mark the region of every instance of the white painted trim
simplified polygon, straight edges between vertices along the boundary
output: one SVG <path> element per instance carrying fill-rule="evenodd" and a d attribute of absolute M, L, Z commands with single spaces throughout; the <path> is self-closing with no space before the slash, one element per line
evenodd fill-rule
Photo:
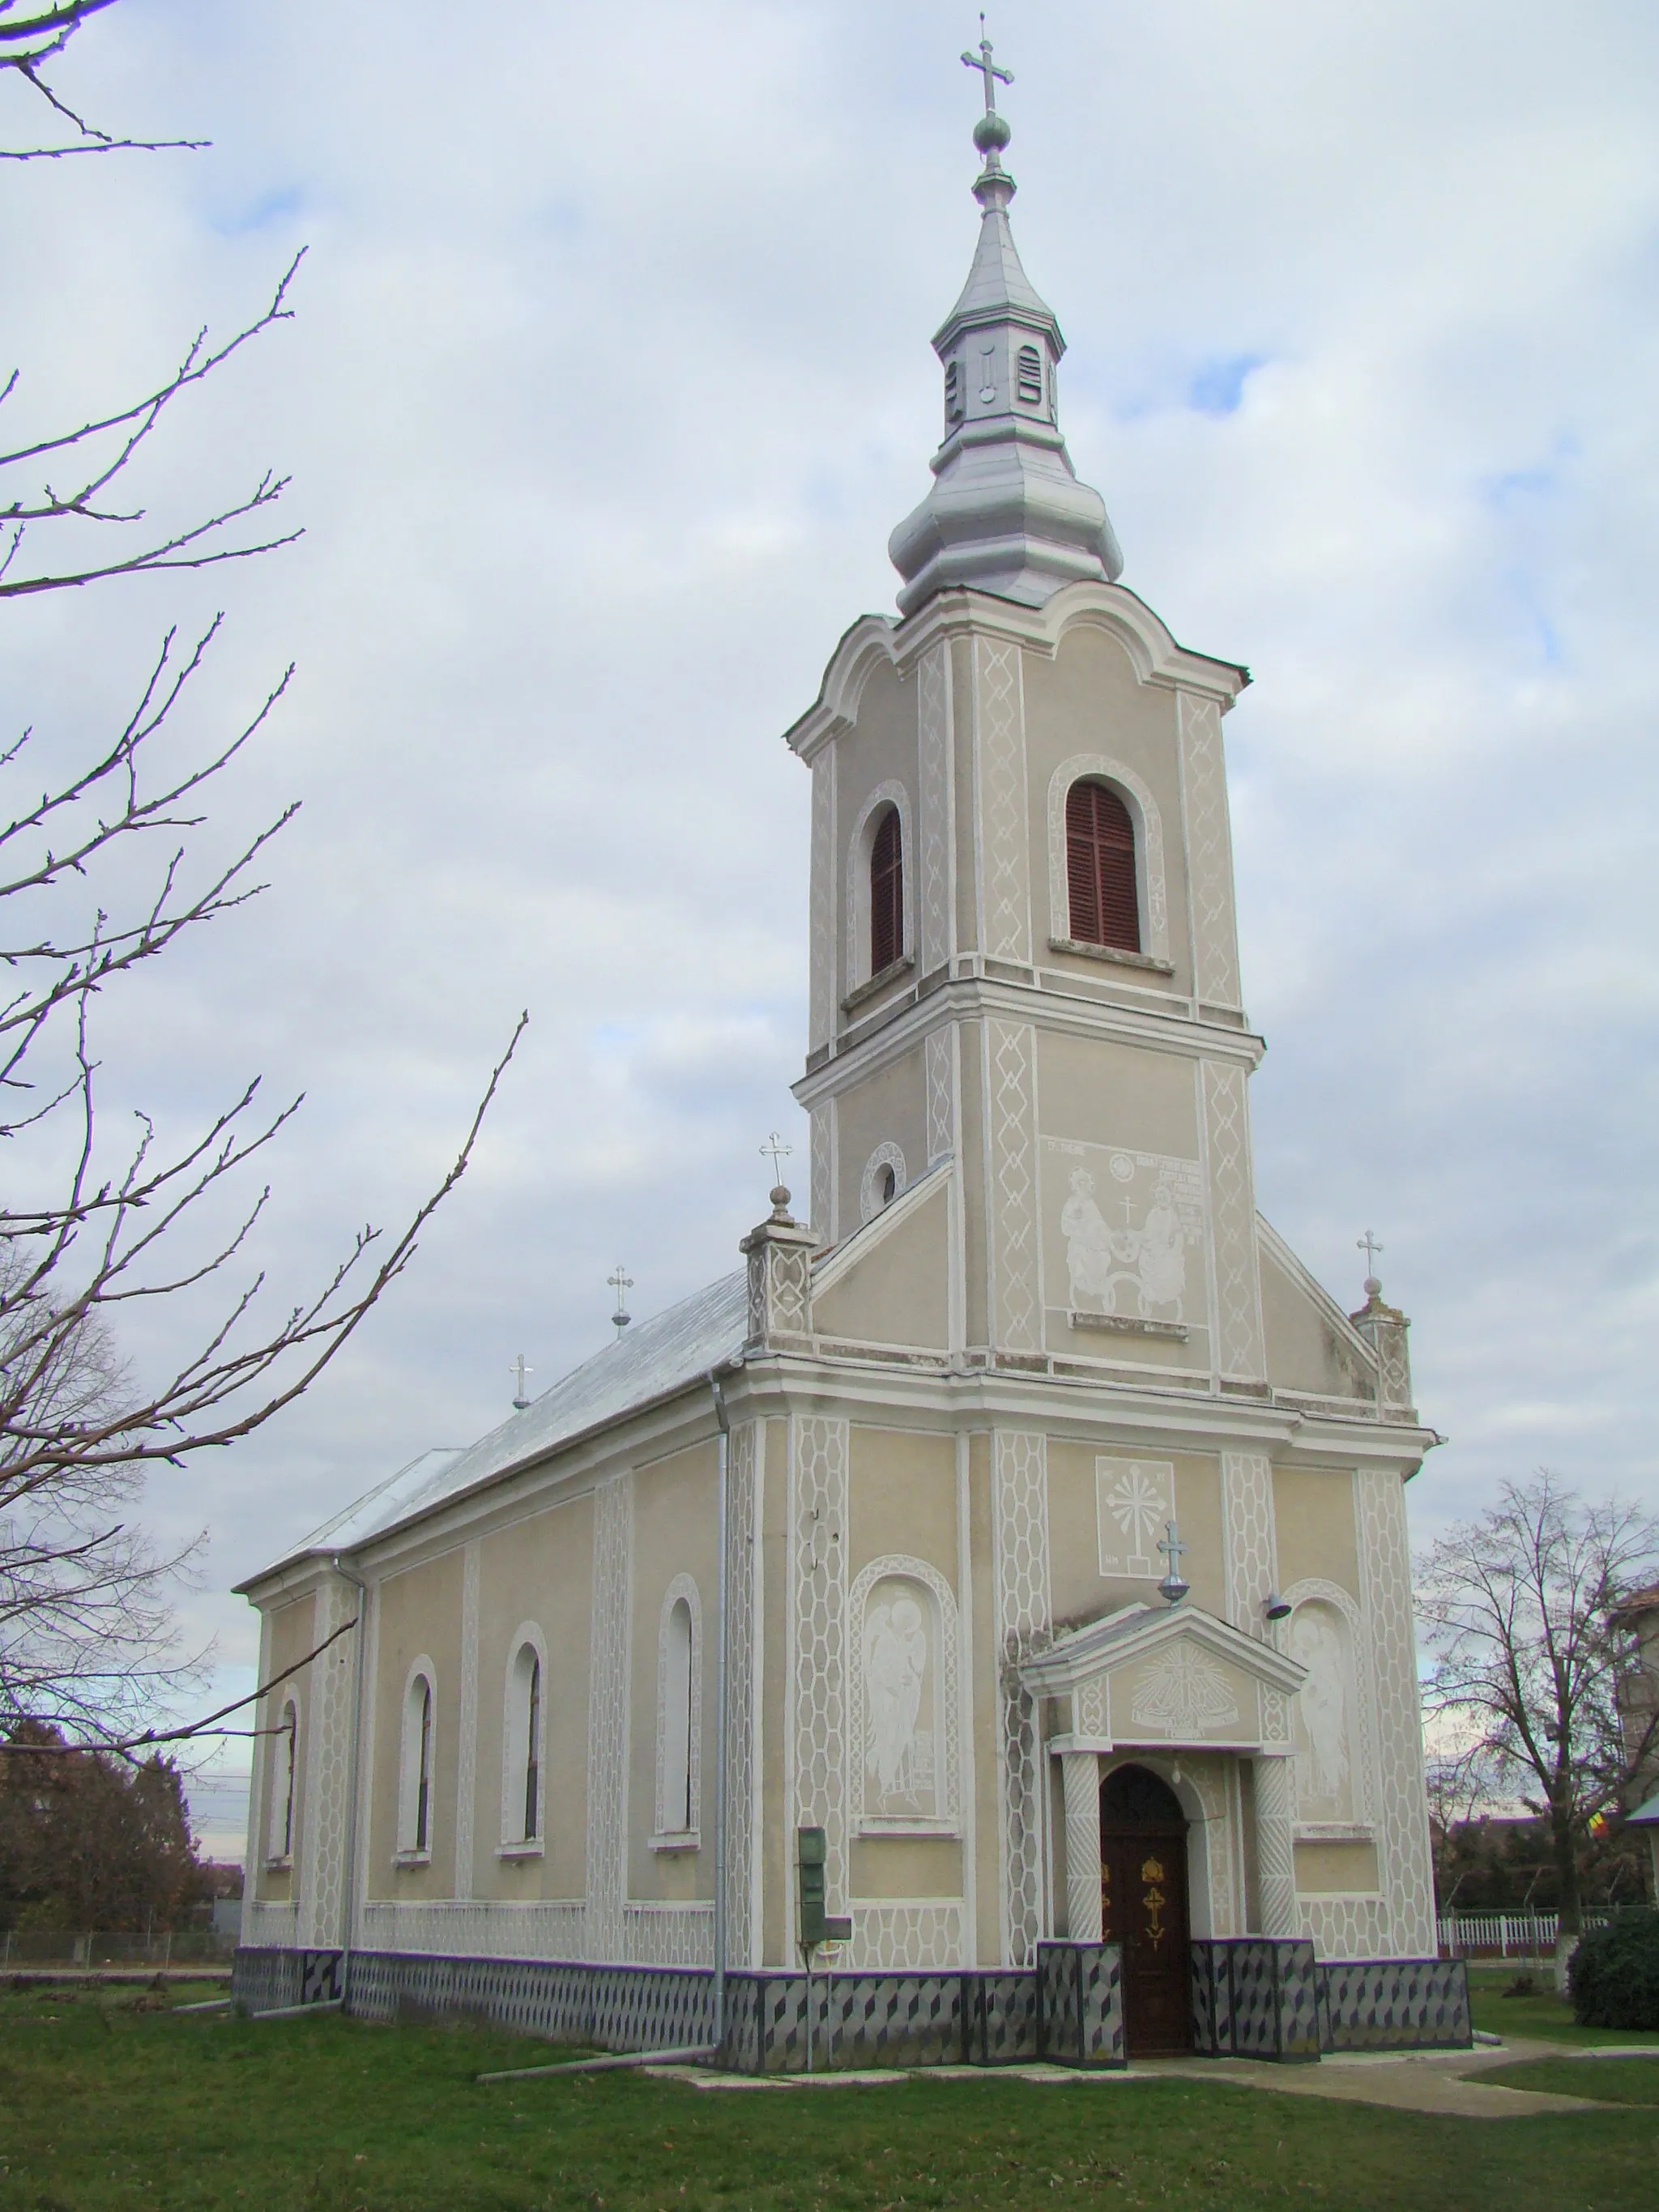
<path fill-rule="evenodd" d="M 901 837 L 902 941 L 896 957 L 914 959 L 915 942 L 914 912 L 916 854 L 914 836 L 914 812 L 908 791 L 902 781 L 890 778 L 868 793 L 855 821 L 845 849 L 846 915 L 843 998 L 871 980 L 870 863 L 878 815 L 890 805 L 899 815 Z"/>
<path fill-rule="evenodd" d="M 1049 897 L 1049 939 L 1072 939 L 1066 860 L 1066 804 L 1071 787 L 1079 781 L 1099 781 L 1115 788 L 1129 810 L 1134 829 L 1134 853 L 1141 954 L 1164 963 L 1169 960 L 1169 921 L 1163 826 L 1158 802 L 1146 781 L 1126 764 L 1103 754 L 1077 754 L 1060 763 L 1049 780 L 1047 805 Z"/>

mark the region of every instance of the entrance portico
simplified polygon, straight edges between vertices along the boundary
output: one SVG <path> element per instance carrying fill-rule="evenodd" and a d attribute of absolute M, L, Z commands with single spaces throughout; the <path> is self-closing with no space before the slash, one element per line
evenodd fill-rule
<path fill-rule="evenodd" d="M 1187 1887 L 1194 1937 L 1299 1935 L 1293 1864 L 1292 1701 L 1305 1679 L 1305 1668 L 1264 1642 L 1193 1606 L 1164 1608 L 1137 1602 L 1064 1636 L 1022 1666 L 1021 1679 L 1042 1714 L 1042 1732 L 1059 1781 L 1050 1797 L 1055 1812 L 1054 1922 L 1072 1942 L 1102 1942 L 1102 1781 L 1128 1764 L 1151 1771 L 1175 1794 L 1187 1819 Z"/>

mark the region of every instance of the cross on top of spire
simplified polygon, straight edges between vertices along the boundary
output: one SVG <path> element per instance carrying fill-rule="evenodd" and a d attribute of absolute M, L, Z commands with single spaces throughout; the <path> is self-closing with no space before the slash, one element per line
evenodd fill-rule
<path fill-rule="evenodd" d="M 1013 82 L 1012 72 L 994 64 L 993 46 L 986 33 L 986 17 L 982 12 L 980 17 L 981 30 L 979 55 L 965 50 L 960 57 L 963 64 L 981 73 L 984 85 L 985 112 L 988 114 L 995 112 L 995 86 L 997 82 L 1010 84 Z"/>
<path fill-rule="evenodd" d="M 1369 1228 L 1357 1242 L 1357 1248 L 1365 1251 L 1367 1257 L 1367 1276 L 1364 1287 L 1368 1296 L 1380 1290 L 1380 1282 L 1377 1278 L 1376 1262 L 1377 1255 L 1386 1249 L 1374 1237 L 1373 1232 Z"/>

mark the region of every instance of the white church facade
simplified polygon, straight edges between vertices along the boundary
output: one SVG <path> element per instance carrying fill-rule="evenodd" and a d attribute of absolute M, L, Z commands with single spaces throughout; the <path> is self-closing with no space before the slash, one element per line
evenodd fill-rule
<path fill-rule="evenodd" d="M 1130 589 L 1103 501 L 1074 477 L 1055 408 L 1060 328 L 1021 268 L 1008 224 L 1007 127 L 989 110 L 978 127 L 980 236 L 967 286 L 934 342 L 944 369 L 944 433 L 927 499 L 893 535 L 901 615 L 856 622 L 787 741 L 811 776 L 810 1035 L 797 1095 L 811 1120 L 806 1202 L 779 1187 L 735 1273 L 629 1332 L 471 1448 L 405 1468 L 244 1587 L 262 1615 L 262 1713 L 237 1989 L 254 2004 L 339 1996 L 362 2014 L 444 2004 L 618 2047 L 715 2047 L 751 2069 L 818 2062 L 1059 2057 L 1092 2064 L 1175 2048 L 1316 2059 L 1322 2048 L 1468 2041 L 1462 1968 L 1437 1960 L 1403 1492 L 1436 1437 L 1413 1407 L 1405 1323 L 1372 1279 L 1352 1316 L 1318 1285 L 1255 1207 L 1248 1082 L 1261 1054 L 1239 977 L 1222 723 L 1247 672 L 1183 647 Z M 819 1881 L 830 1940 L 802 1950 Z"/>

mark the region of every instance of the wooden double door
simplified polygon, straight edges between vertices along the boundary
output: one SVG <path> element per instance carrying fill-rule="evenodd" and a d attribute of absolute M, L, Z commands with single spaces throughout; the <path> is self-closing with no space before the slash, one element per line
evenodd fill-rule
<path fill-rule="evenodd" d="M 1189 2051 L 1192 2042 L 1187 1861 L 1187 1822 L 1173 1791 L 1147 1769 L 1130 1765 L 1115 1770 L 1101 1785 L 1103 1937 L 1121 1947 L 1126 2041 L 1129 2057 Z"/>

